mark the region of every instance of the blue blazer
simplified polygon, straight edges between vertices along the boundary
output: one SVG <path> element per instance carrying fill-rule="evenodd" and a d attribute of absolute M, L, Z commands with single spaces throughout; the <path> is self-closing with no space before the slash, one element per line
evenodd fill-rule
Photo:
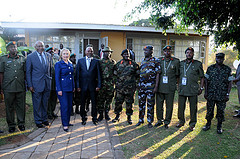
<path fill-rule="evenodd" d="M 50 54 L 46 52 L 43 52 L 45 56 L 46 60 L 46 61 L 45 65 L 42 64 L 40 60 L 36 51 L 27 56 L 26 67 L 26 78 L 28 87 L 33 87 L 36 92 L 42 92 L 45 90 L 45 86 L 46 86 L 46 90 L 51 90 L 51 78 L 52 80 L 51 73 L 52 59 Z"/>
<path fill-rule="evenodd" d="M 67 65 L 63 60 L 62 60 L 55 64 L 55 75 L 56 87 L 56 91 L 73 91 L 74 87 L 75 89 L 74 78 L 74 71 L 72 63 L 69 61 Z"/>
<path fill-rule="evenodd" d="M 76 80 L 77 88 L 81 88 L 82 91 L 90 90 L 91 91 L 95 91 L 97 87 L 100 88 L 101 88 L 101 80 L 100 67 L 99 62 L 98 60 L 93 58 L 91 61 L 89 68 L 89 70 L 87 70 L 86 61 L 86 57 L 79 59 L 77 63 L 76 72 Z"/>

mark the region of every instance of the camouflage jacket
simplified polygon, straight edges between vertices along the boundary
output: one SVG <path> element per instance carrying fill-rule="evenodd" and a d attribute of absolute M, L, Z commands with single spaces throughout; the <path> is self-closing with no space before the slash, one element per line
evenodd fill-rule
<path fill-rule="evenodd" d="M 160 60 L 154 57 L 152 57 L 148 60 L 145 60 L 145 58 L 142 60 L 140 68 L 140 73 L 139 88 L 142 89 L 140 88 L 154 89 L 156 82 L 156 75 L 161 72 Z"/>
<path fill-rule="evenodd" d="M 139 69 L 139 65 L 135 62 L 131 60 L 126 64 L 123 60 L 123 59 L 118 62 L 117 63 L 114 68 L 115 82 L 116 91 L 119 91 L 125 94 L 132 94 L 135 92 L 136 88 L 137 81 L 139 78 L 139 73 L 140 75 Z"/>
<path fill-rule="evenodd" d="M 231 74 L 231 68 L 223 64 L 220 69 L 215 65 L 217 64 L 212 64 L 214 65 L 209 66 L 205 75 L 205 77 L 207 80 L 208 86 L 206 91 L 207 91 L 208 100 L 213 100 L 222 101 L 225 99 L 226 95 L 228 92 L 228 87 L 229 83 L 233 78 L 233 76 Z"/>
<path fill-rule="evenodd" d="M 111 90 L 113 90 L 114 86 L 114 77 L 115 77 L 113 73 L 114 73 L 114 66 L 116 63 L 116 61 L 112 59 L 107 60 L 101 59 L 103 60 L 99 60 L 100 67 L 101 73 L 102 88 L 103 87 L 111 87 Z"/>

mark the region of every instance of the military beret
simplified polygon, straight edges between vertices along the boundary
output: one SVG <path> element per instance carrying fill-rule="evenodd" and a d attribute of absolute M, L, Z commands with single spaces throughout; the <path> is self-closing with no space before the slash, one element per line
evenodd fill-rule
<path fill-rule="evenodd" d="M 50 50 L 53 50 L 55 48 L 51 47 L 49 47 L 44 50 L 47 52 Z"/>
<path fill-rule="evenodd" d="M 145 50 L 146 49 L 153 50 L 153 46 L 149 45 L 147 46 L 146 46 L 142 49 Z"/>
<path fill-rule="evenodd" d="M 185 51 L 185 55 L 187 51 L 190 50 L 193 52 L 194 52 L 194 49 L 192 47 L 188 47 Z"/>
<path fill-rule="evenodd" d="M 70 56 L 71 57 L 72 56 L 76 56 L 76 54 L 75 53 L 71 53 Z"/>
<path fill-rule="evenodd" d="M 128 53 L 129 53 L 129 49 L 124 49 L 121 54 L 122 55 L 127 52 Z"/>
<path fill-rule="evenodd" d="M 223 58 L 225 57 L 225 54 L 223 53 L 218 53 L 217 52 L 216 57 Z"/>
<path fill-rule="evenodd" d="M 11 45 L 17 45 L 17 42 L 13 41 L 10 41 L 6 46 L 6 48 L 10 46 Z"/>
<path fill-rule="evenodd" d="M 162 49 L 165 50 L 166 49 L 171 50 L 173 48 L 169 45 L 167 45 Z"/>
<path fill-rule="evenodd" d="M 103 47 L 105 48 L 101 51 L 104 52 L 113 52 L 113 50 L 108 46 L 107 47 Z"/>

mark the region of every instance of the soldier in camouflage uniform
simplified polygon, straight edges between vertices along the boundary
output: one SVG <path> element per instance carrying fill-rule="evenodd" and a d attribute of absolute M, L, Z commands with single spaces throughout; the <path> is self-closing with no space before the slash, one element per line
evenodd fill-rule
<path fill-rule="evenodd" d="M 211 123 L 212 118 L 213 120 L 214 114 L 214 108 L 216 103 L 217 109 L 217 113 L 216 117 L 218 121 L 217 128 L 217 132 L 218 134 L 222 134 L 222 123 L 225 119 L 224 118 L 224 111 L 226 107 L 226 103 L 229 99 L 229 94 L 231 90 L 232 83 L 233 77 L 231 74 L 231 68 L 223 64 L 225 54 L 224 53 L 220 53 L 216 54 L 216 64 L 209 66 L 205 75 L 205 92 L 204 96 L 207 101 L 207 113 L 206 115 L 207 123 L 203 128 L 204 132 L 210 129 Z"/>
<path fill-rule="evenodd" d="M 147 102 L 147 115 L 148 127 L 152 129 L 152 123 L 154 119 L 154 113 L 155 97 L 155 93 L 157 92 L 159 80 L 159 74 L 161 73 L 160 60 L 152 56 L 153 52 L 153 46 L 145 46 L 143 50 L 144 50 L 145 58 L 142 60 L 140 68 L 140 78 L 138 87 L 139 87 L 138 95 L 139 103 L 139 122 L 135 125 L 138 126 L 144 123 L 144 119 L 146 104 L 146 100 Z"/>
<path fill-rule="evenodd" d="M 116 117 L 111 121 L 114 122 L 119 121 L 120 114 L 122 110 L 122 105 L 125 100 L 126 104 L 126 108 L 127 120 L 129 124 L 133 124 L 132 123 L 131 115 L 133 114 L 132 104 L 134 103 L 134 95 L 136 88 L 136 84 L 139 77 L 139 65 L 135 62 L 130 59 L 130 54 L 128 49 L 124 49 L 121 54 L 123 58 L 118 62 L 117 63 L 114 68 L 114 74 L 116 79 L 115 84 L 116 91 L 115 100 L 115 107 L 114 111 L 116 115 Z"/>
<path fill-rule="evenodd" d="M 8 43 L 6 47 L 9 52 L 9 54 L 4 55 L 1 57 L 0 70 L 0 79 L 1 87 L 5 97 L 6 114 L 6 118 L 8 125 L 10 133 L 14 133 L 16 124 L 15 119 L 15 113 L 16 111 L 17 120 L 17 124 L 20 131 L 24 131 L 25 129 L 25 99 L 26 95 L 25 80 L 26 64 L 26 60 L 24 56 L 20 55 L 17 54 L 17 45 L 15 41 L 12 41 Z"/>
<path fill-rule="evenodd" d="M 75 104 L 76 108 L 75 106 L 75 112 L 76 114 L 80 114 L 80 108 L 81 100 L 81 96 L 80 92 L 76 91 L 73 93 L 73 107 Z M 77 86 L 76 83 L 76 75 L 75 77 L 76 73 L 76 54 L 72 53 L 70 55 L 70 59 L 69 59 L 72 63 L 74 71 L 74 78 L 75 86 Z M 74 115 L 74 110 L 72 109 L 71 115 Z"/>
<path fill-rule="evenodd" d="M 97 109 L 99 113 L 98 121 L 102 121 L 103 119 L 103 112 L 105 112 L 105 118 L 106 120 L 110 120 L 110 118 L 108 114 L 110 109 L 110 104 L 112 103 L 112 99 L 114 95 L 114 76 L 113 74 L 114 70 L 114 66 L 116 63 L 116 61 L 110 58 L 111 54 L 113 51 L 110 47 L 106 47 L 102 50 L 103 54 L 103 59 L 102 59 L 99 61 L 101 74 L 102 88 L 98 93 L 97 100 Z"/>
<path fill-rule="evenodd" d="M 53 49 L 53 47 L 49 47 L 44 50 L 52 55 L 53 66 L 52 64 L 51 71 L 52 76 L 51 85 L 51 89 L 48 101 L 48 106 L 47 110 L 48 118 L 49 119 L 57 118 L 58 117 L 54 112 L 56 107 L 57 101 L 56 83 L 55 80 L 55 69 L 54 67 L 55 63 L 59 61 L 60 60 L 60 56 L 52 51 Z"/>

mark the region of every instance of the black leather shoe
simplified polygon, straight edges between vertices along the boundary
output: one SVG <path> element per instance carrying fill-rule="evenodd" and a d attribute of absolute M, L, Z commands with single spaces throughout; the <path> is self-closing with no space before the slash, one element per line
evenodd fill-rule
<path fill-rule="evenodd" d="M 37 124 L 35 125 L 39 128 L 43 128 L 44 126 L 41 124 Z"/>
<path fill-rule="evenodd" d="M 196 128 L 194 126 L 190 126 L 189 129 L 191 131 L 192 131 Z"/>
<path fill-rule="evenodd" d="M 24 131 L 25 130 L 25 126 L 23 125 L 19 125 L 18 127 L 20 131 Z"/>
<path fill-rule="evenodd" d="M 119 120 L 120 114 L 116 114 L 116 117 L 111 121 L 114 123 L 120 120 L 120 118 Z"/>
<path fill-rule="evenodd" d="M 44 124 L 45 126 L 49 126 L 49 122 L 47 121 L 46 121 L 41 124 Z"/>
<path fill-rule="evenodd" d="M 135 125 L 137 126 L 141 126 L 139 125 L 143 124 L 143 122 L 139 122 Z"/>
<path fill-rule="evenodd" d="M 176 127 L 179 128 L 183 126 L 183 124 L 177 124 Z"/>
<path fill-rule="evenodd" d="M 235 117 L 240 118 L 240 113 L 237 114 L 232 117 Z"/>
<path fill-rule="evenodd" d="M 52 120 L 54 117 L 49 115 L 48 118 L 48 119 Z"/>
<path fill-rule="evenodd" d="M 82 125 L 86 125 L 86 121 L 84 119 L 82 122 Z"/>
<path fill-rule="evenodd" d="M 169 128 L 168 124 L 165 124 L 164 126 L 167 130 Z"/>
<path fill-rule="evenodd" d="M 9 129 L 9 133 L 11 133 L 15 132 L 15 127 L 10 127 Z"/>
<path fill-rule="evenodd" d="M 93 123 L 94 125 L 98 125 L 98 121 L 96 120 L 94 120 Z"/>
<path fill-rule="evenodd" d="M 59 116 L 56 114 L 52 114 L 53 118 L 57 118 Z"/>
<path fill-rule="evenodd" d="M 152 128 L 154 126 L 150 123 L 148 123 L 148 128 Z"/>
<path fill-rule="evenodd" d="M 162 122 L 158 122 L 153 126 L 157 127 L 161 126 L 163 123 Z"/>
<path fill-rule="evenodd" d="M 220 128 L 221 129 L 217 129 L 217 134 L 222 134 L 223 130 Z"/>
<path fill-rule="evenodd" d="M 67 127 L 66 129 L 63 128 L 64 131 L 67 132 L 69 131 Z"/>
<path fill-rule="evenodd" d="M 206 131 L 210 129 L 210 125 L 206 125 L 201 129 L 204 131 Z"/>

